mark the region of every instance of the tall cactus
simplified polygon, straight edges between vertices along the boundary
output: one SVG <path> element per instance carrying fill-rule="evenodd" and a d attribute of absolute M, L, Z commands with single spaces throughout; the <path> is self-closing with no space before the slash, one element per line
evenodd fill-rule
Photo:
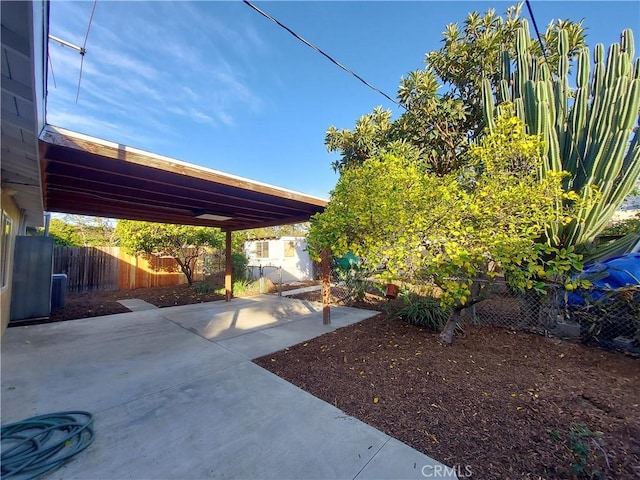
<path fill-rule="evenodd" d="M 545 145 L 542 171 L 567 171 L 566 188 L 576 192 L 582 197 L 575 219 L 566 225 L 559 221 L 549 227 L 548 236 L 552 246 L 577 246 L 584 250 L 604 228 L 624 199 L 633 189 L 640 174 L 640 128 L 633 128 L 640 124 L 640 59 L 634 59 L 632 30 L 628 29 L 621 34 L 621 42 L 610 46 L 605 65 L 604 46 L 597 44 L 594 51 L 594 67 L 592 72 L 588 47 L 583 48 L 577 56 L 576 87 L 572 90 L 569 85 L 568 37 L 566 31 L 560 31 L 558 48 L 560 55 L 558 74 L 553 77 L 544 60 L 531 56 L 531 40 L 527 21 L 522 19 L 516 41 L 516 59 L 511 59 L 506 54 L 504 71 L 508 76 L 501 81 L 499 90 L 495 96 L 488 79 L 483 81 L 483 95 L 485 120 L 491 131 L 493 127 L 495 111 L 506 102 L 512 103 L 518 116 L 526 122 L 530 133 L 543 135 Z M 515 71 L 509 75 L 509 65 L 515 62 Z"/>

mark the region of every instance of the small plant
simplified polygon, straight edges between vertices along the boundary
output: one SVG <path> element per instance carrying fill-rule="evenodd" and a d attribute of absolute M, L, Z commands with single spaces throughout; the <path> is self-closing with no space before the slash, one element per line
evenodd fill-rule
<path fill-rule="evenodd" d="M 435 331 L 441 331 L 448 319 L 451 312 L 449 307 L 443 307 L 437 299 L 428 296 L 422 297 L 410 292 L 402 292 L 401 296 L 405 305 L 395 312 L 395 315 L 413 325 L 426 327 Z"/>
<path fill-rule="evenodd" d="M 568 445 L 565 445 L 571 453 L 573 457 L 571 465 L 571 471 L 579 478 L 603 478 L 603 472 L 593 469 L 589 463 L 599 458 L 595 450 L 599 450 L 603 454 L 608 466 L 608 460 L 605 452 L 603 448 L 604 443 L 601 432 L 590 430 L 585 424 L 578 422 L 573 422 L 569 428 L 567 437 Z M 563 442 L 563 435 L 560 430 L 554 429 L 549 432 L 550 437 L 557 442 Z"/>
<path fill-rule="evenodd" d="M 202 295 L 213 293 L 218 289 L 215 286 L 210 283 L 205 281 L 206 282 L 202 282 L 194 283 L 192 286 L 193 289 L 197 294 Z"/>
<path fill-rule="evenodd" d="M 233 282 L 232 290 L 234 294 L 238 296 L 248 293 L 252 286 L 252 282 L 244 279 L 240 279 Z"/>

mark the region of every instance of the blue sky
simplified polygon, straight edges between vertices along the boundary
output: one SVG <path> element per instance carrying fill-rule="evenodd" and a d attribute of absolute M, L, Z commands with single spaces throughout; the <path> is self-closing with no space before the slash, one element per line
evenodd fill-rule
<path fill-rule="evenodd" d="M 359 117 L 379 105 L 392 110 L 395 118 L 400 112 L 391 101 L 371 90 L 238 0 L 219 2 L 118 2 L 99 0 L 87 42 L 79 101 L 75 103 L 80 61 L 78 52 L 50 41 L 51 65 L 48 83 L 47 121 L 51 124 L 255 180 L 325 198 L 338 180 L 330 165 L 337 155 L 326 152 L 323 138 L 328 127 L 351 128 Z M 439 47 L 447 23 L 462 22 L 469 11 L 494 8 L 501 14 L 512 2 L 450 1 L 380 2 L 376 1 L 322 2 L 253 2 L 258 6 L 395 99 L 400 78 L 410 71 L 424 67 L 424 54 Z M 624 27 L 634 29 L 637 57 L 640 32 L 640 1 L 561 2 L 531 0 L 531 5 L 541 31 L 552 19 L 585 19 L 589 45 L 615 43 Z M 93 2 L 52 1 L 49 33 L 77 45 L 83 45 Z"/>

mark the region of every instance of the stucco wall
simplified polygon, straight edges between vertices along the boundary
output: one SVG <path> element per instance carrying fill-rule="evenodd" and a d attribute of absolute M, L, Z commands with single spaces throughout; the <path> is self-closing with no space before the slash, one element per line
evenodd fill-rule
<path fill-rule="evenodd" d="M 279 280 L 279 274 L 277 268 L 269 268 L 272 267 L 282 267 L 282 279 L 283 283 L 287 283 L 295 281 L 313 280 L 313 267 L 308 252 L 305 251 L 306 245 L 306 240 L 302 237 L 282 237 L 277 239 L 254 240 L 245 242 L 245 254 L 249 260 L 249 266 L 253 266 L 252 273 L 254 279 L 259 277 L 259 266 L 263 266 L 263 275 L 269 278 L 276 284 Z M 259 258 L 257 251 L 257 244 L 260 242 L 269 242 L 269 255 L 265 258 Z M 286 251 L 290 252 L 291 256 L 287 256 Z"/>
<path fill-rule="evenodd" d="M 11 232 L 8 242 L 6 256 L 4 251 L 0 251 L 0 262 L 8 261 L 5 266 L 6 278 L 6 284 L 4 287 L 0 286 L 0 308 L 1 334 L 4 334 L 8 324 L 10 316 L 11 298 L 11 289 L 13 265 L 13 255 L 15 243 L 15 238 L 20 228 L 21 215 L 13 199 L 8 193 L 6 189 L 2 189 L 1 198 L 1 211 L 11 219 Z"/>

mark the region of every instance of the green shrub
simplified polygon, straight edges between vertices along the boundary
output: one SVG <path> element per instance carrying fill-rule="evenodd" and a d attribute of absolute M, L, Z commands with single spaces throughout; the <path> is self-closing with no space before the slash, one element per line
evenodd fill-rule
<path fill-rule="evenodd" d="M 233 292 L 234 296 L 247 296 L 273 292 L 277 290 L 273 282 L 268 278 L 264 277 L 264 278 L 252 281 L 246 280 L 238 280 L 233 282 Z"/>
<path fill-rule="evenodd" d="M 451 310 L 449 307 L 443 307 L 438 300 L 432 297 L 422 297 L 412 293 L 402 293 L 402 297 L 404 305 L 395 312 L 395 315 L 413 325 L 425 327 L 437 332 L 441 331 L 450 316 Z"/>
<path fill-rule="evenodd" d="M 248 264 L 248 258 L 244 255 L 240 253 L 232 253 L 231 261 L 232 267 L 232 278 L 234 281 L 238 281 L 246 279 L 246 271 Z"/>
<path fill-rule="evenodd" d="M 239 296 L 244 294 L 248 294 L 252 287 L 252 282 L 245 279 L 240 279 L 233 282 L 232 291 L 235 296 Z"/>
<path fill-rule="evenodd" d="M 192 284 L 192 287 L 194 291 L 198 294 L 207 294 L 214 293 L 217 289 L 218 288 L 209 282 L 203 281 L 205 282 L 200 282 Z"/>

